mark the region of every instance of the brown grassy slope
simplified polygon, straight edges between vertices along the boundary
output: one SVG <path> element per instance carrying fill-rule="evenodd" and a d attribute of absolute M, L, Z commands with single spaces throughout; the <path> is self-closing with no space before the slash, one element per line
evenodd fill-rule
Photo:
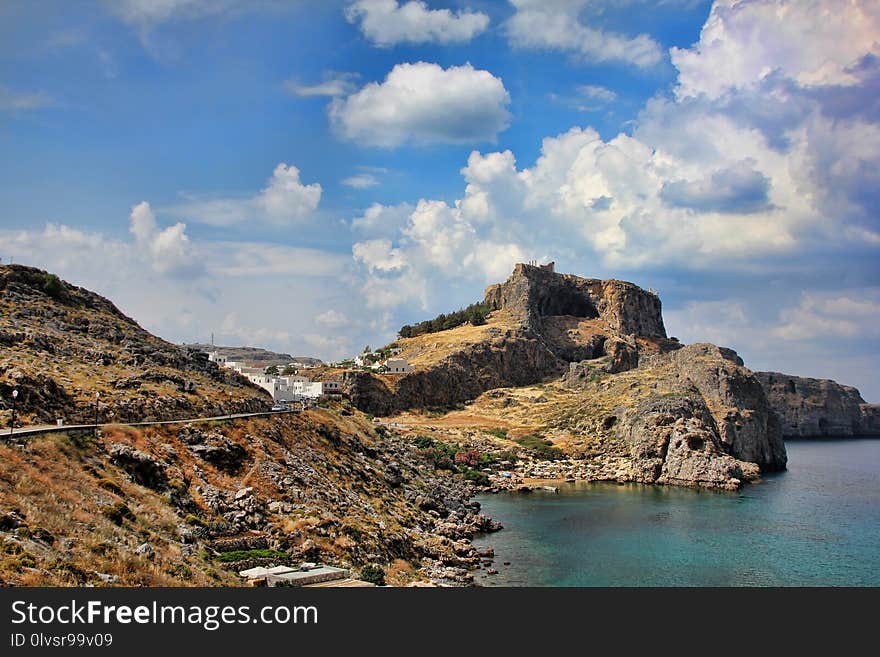
<path fill-rule="evenodd" d="M 425 557 L 455 560 L 452 540 L 436 534 L 435 526 L 443 521 L 413 502 L 421 497 L 436 496 L 439 505 L 465 504 L 469 488 L 457 477 L 436 474 L 404 440 L 372 425 L 361 415 L 342 417 L 331 411 L 317 410 L 293 416 L 142 430 L 119 428 L 102 432 L 96 440 L 57 436 L 22 446 L 0 445 L 0 582 L 15 585 L 104 584 L 101 574 L 114 576 L 121 585 L 209 585 L 238 583 L 216 556 L 216 552 L 260 547 L 284 553 L 269 562 L 295 564 L 307 559 L 352 567 L 367 563 L 391 564 L 398 573 L 413 572 Z M 135 549 L 146 541 L 153 548 L 153 556 L 137 556 Z M 118 454 L 134 454 L 138 461 L 119 459 Z M 254 563 L 230 565 L 232 571 Z"/>
<path fill-rule="evenodd" d="M 556 382 L 516 388 L 502 388 L 488 391 L 461 410 L 456 410 L 440 416 L 430 414 L 408 413 L 394 419 L 409 428 L 436 426 L 445 428 L 504 429 L 514 438 L 530 434 L 540 434 L 570 455 L 578 457 L 603 449 L 605 441 L 613 442 L 615 450 L 620 446 L 604 423 L 617 407 L 634 405 L 640 400 L 653 395 L 673 395 L 684 394 L 685 390 L 667 368 L 642 368 L 616 374 L 609 374 L 601 370 L 604 359 L 597 359 L 596 377 L 579 390 L 572 390 Z"/>
<path fill-rule="evenodd" d="M 29 267 L 0 265 L 0 424 L 7 426 L 11 413 L 11 391 L 19 389 L 17 407 L 19 424 L 52 423 L 61 416 L 69 423 L 94 420 L 95 392 L 100 392 L 100 421 L 129 421 L 182 418 L 263 409 L 270 400 L 267 394 L 237 375 L 208 363 L 204 354 L 180 348 L 148 333 L 103 297 L 59 280 L 50 274 Z"/>
<path fill-rule="evenodd" d="M 454 352 L 459 351 L 471 345 L 489 341 L 507 332 L 519 328 L 520 324 L 512 314 L 504 310 L 491 313 L 485 325 L 475 326 L 468 323 L 455 328 L 434 333 L 428 333 L 396 341 L 397 346 L 402 349 L 400 357 L 404 358 L 417 368 L 425 368 L 435 365 Z"/>

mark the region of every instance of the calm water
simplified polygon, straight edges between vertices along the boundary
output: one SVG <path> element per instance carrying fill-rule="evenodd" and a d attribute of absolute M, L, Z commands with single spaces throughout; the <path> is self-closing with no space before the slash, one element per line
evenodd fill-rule
<path fill-rule="evenodd" d="M 485 586 L 880 586 L 880 440 L 788 442 L 789 470 L 732 494 L 655 486 L 604 484 L 569 484 L 561 486 L 559 495 L 536 490 L 531 495 L 503 494 L 480 496 L 484 512 L 504 523 L 505 530 L 476 539 L 475 545 L 495 547 L 497 575 L 477 577 Z"/>

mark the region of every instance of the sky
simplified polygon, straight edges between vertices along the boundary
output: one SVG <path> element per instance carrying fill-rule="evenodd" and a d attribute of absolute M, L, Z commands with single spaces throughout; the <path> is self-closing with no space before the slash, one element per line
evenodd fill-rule
<path fill-rule="evenodd" d="M 516 262 L 556 260 L 558 272 L 628 280 L 660 293 L 668 333 L 686 342 L 707 341 L 736 349 L 750 368 L 838 380 L 859 387 L 867 401 L 880 402 L 880 56 L 880 5 L 874 0 L 424 0 L 45 0 L 0 2 L 0 259 L 41 267 L 109 297 L 147 329 L 173 342 L 209 341 L 338 359 L 393 340 L 399 327 L 482 299 L 484 286 L 506 279 Z"/>

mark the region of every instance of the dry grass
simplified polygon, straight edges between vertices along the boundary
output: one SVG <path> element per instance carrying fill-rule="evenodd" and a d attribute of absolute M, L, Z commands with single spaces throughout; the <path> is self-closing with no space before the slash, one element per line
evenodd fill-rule
<path fill-rule="evenodd" d="M 397 340 L 397 345 L 402 349 L 401 356 L 417 367 L 428 367 L 436 364 L 451 354 L 469 345 L 492 340 L 499 333 L 517 329 L 521 324 L 507 311 L 495 311 L 488 317 L 487 324 L 479 326 L 467 324 L 448 330 L 435 333 L 424 334 L 411 338 Z"/>

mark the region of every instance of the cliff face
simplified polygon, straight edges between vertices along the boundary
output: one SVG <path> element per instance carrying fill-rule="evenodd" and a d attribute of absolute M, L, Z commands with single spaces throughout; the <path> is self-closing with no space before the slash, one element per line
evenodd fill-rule
<path fill-rule="evenodd" d="M 624 402 L 618 404 L 609 423 L 630 447 L 631 476 L 636 481 L 730 488 L 757 475 L 758 470 L 771 471 L 786 469 L 787 457 L 778 422 L 756 377 L 744 367 L 735 352 L 709 344 L 696 344 L 651 359 L 635 371 L 628 372 L 622 384 L 626 387 Z M 589 384 L 579 386 L 568 378 L 569 385 L 589 391 Z"/>
<path fill-rule="evenodd" d="M 208 361 L 207 354 L 193 349 L 180 347 L 153 336 L 102 296 L 65 282 L 52 275 L 27 266 L 0 266 L 0 423 L 6 424 L 11 418 L 11 391 L 18 388 L 16 423 L 53 423 L 60 417 L 69 423 L 94 420 L 95 392 L 100 392 L 99 417 L 101 421 L 148 421 L 263 410 L 270 401 L 268 395 L 239 376 Z"/>
<path fill-rule="evenodd" d="M 520 263 L 505 283 L 490 286 L 486 289 L 484 303 L 494 309 L 507 309 L 520 317 L 526 326 L 537 332 L 542 332 L 543 318 L 564 315 L 589 319 L 601 319 L 612 332 L 622 336 L 637 335 L 666 339 L 659 297 L 631 283 L 617 280 L 589 279 L 567 274 L 559 274 L 548 268 Z"/>
<path fill-rule="evenodd" d="M 500 387 L 528 385 L 561 374 L 566 364 L 555 356 L 542 341 L 522 330 L 512 330 L 497 338 L 467 346 L 450 354 L 435 364 L 402 376 L 390 375 L 377 376 L 367 372 L 346 372 L 343 376 L 343 387 L 357 408 L 375 415 L 387 415 L 410 408 L 447 408 L 477 397 L 484 391 Z"/>
<path fill-rule="evenodd" d="M 764 388 L 771 405 L 779 417 L 783 435 L 787 437 L 848 437 L 864 435 L 880 435 L 880 406 L 866 403 L 856 388 L 843 385 L 831 380 L 805 378 L 774 372 L 755 372 L 756 376 Z"/>
<path fill-rule="evenodd" d="M 705 402 L 715 421 L 719 437 L 726 452 L 740 460 L 756 463 L 764 470 L 781 470 L 786 468 L 787 456 L 778 419 L 757 377 L 745 367 L 736 352 L 709 344 L 690 345 L 663 357 L 672 363 L 678 375 L 692 384 Z"/>
<path fill-rule="evenodd" d="M 716 421 L 703 400 L 698 397 L 652 397 L 624 410 L 617 431 L 629 446 L 629 462 L 623 473 L 623 478 L 638 482 L 733 490 L 739 487 L 742 482 L 755 479 L 759 474 L 759 465 L 737 459 L 730 455 L 720 437 Z"/>

